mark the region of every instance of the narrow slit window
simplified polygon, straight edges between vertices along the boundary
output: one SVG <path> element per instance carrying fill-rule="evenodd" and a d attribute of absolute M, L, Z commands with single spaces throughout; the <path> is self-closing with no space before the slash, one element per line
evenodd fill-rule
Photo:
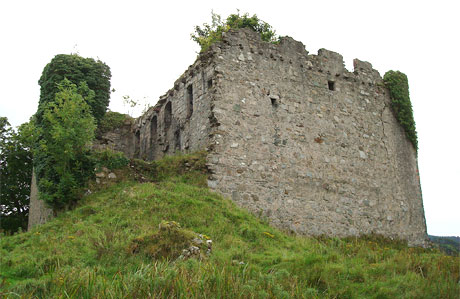
<path fill-rule="evenodd" d="M 328 86 L 329 90 L 334 91 L 335 89 L 335 82 L 333 81 L 328 81 Z"/>
<path fill-rule="evenodd" d="M 135 134 L 135 157 L 139 158 L 140 156 L 140 146 L 141 148 L 140 139 L 140 132 L 138 129 Z"/>
<path fill-rule="evenodd" d="M 181 132 L 179 128 L 175 131 L 174 137 L 175 139 L 175 151 L 180 151 L 181 149 Z"/>
<path fill-rule="evenodd" d="M 212 88 L 213 83 L 212 80 L 213 79 L 209 79 L 207 82 L 207 87 L 208 89 Z"/>
<path fill-rule="evenodd" d="M 192 116 L 193 112 L 193 88 L 191 84 L 187 87 L 187 97 L 188 109 L 187 118 L 190 118 Z"/>
<path fill-rule="evenodd" d="M 151 120 L 150 129 L 150 145 L 152 152 L 155 147 L 155 144 L 157 140 L 157 117 L 158 116 L 154 115 Z"/>
<path fill-rule="evenodd" d="M 278 108 L 278 103 L 277 98 L 273 97 L 270 97 L 272 108 L 276 108 L 274 109 Z"/>

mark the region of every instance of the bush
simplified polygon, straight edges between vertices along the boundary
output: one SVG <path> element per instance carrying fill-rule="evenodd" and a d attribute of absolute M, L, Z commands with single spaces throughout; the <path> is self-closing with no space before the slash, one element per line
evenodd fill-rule
<path fill-rule="evenodd" d="M 47 104 L 43 109 L 43 119 L 40 127 L 38 127 L 40 138 L 34 151 L 35 167 L 38 179 L 39 196 L 55 210 L 71 205 L 79 199 L 82 188 L 93 173 L 93 167 L 91 160 L 90 151 L 96 125 L 87 102 L 94 98 L 94 93 L 88 90 L 86 85 L 81 83 L 80 88 L 65 78 L 58 87 L 59 91 L 56 95 L 55 101 Z M 85 89 L 86 99 L 78 92 Z"/>
<path fill-rule="evenodd" d="M 395 114 L 398 121 L 403 127 L 405 131 L 407 136 L 417 151 L 418 147 L 417 134 L 413 114 L 412 107 L 409 95 L 409 89 L 407 76 L 403 73 L 398 71 L 389 71 L 385 74 L 383 79 L 387 88 L 389 89 L 391 101 L 391 106 Z"/>
<path fill-rule="evenodd" d="M 205 51 L 214 43 L 222 40 L 223 33 L 231 29 L 249 28 L 256 32 L 260 33 L 261 37 L 263 41 L 276 43 L 278 41 L 275 32 L 269 24 L 259 19 L 255 14 L 251 18 L 247 12 L 241 16 L 239 12 L 236 14 L 232 14 L 228 16 L 225 22 L 222 21 L 220 15 L 212 13 L 212 21 L 211 25 L 206 23 L 201 26 L 195 26 L 195 31 L 191 34 L 191 38 L 200 45 L 201 49 L 200 53 Z"/>
<path fill-rule="evenodd" d="M 129 159 L 121 152 L 114 151 L 109 149 L 101 151 L 97 151 L 93 153 L 93 157 L 96 169 L 99 169 L 103 167 L 107 167 L 107 168 L 112 170 L 121 168 L 129 164 Z"/>

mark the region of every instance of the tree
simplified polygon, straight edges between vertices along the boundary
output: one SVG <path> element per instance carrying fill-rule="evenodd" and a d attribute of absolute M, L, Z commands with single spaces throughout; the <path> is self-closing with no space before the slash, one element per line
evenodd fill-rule
<path fill-rule="evenodd" d="M 38 82 L 41 88 L 39 106 L 37 113 L 38 122 L 41 122 L 41 118 L 43 114 L 43 110 L 49 103 L 54 101 L 56 93 L 59 92 L 58 84 L 65 78 L 79 87 L 81 83 L 86 83 L 90 90 L 94 91 L 94 97 L 91 98 L 83 95 L 91 109 L 93 116 L 98 122 L 102 118 L 106 111 L 109 103 L 110 93 L 110 83 L 111 75 L 110 68 L 104 63 L 99 60 L 96 61 L 91 58 L 84 58 L 76 54 L 64 55 L 66 54 L 59 54 L 54 57 L 51 62 L 46 65 Z"/>
<path fill-rule="evenodd" d="M 212 21 L 211 25 L 206 23 L 201 26 L 195 26 L 195 31 L 191 34 L 191 38 L 201 46 L 201 53 L 205 51 L 214 43 L 222 40 L 223 33 L 231 29 L 245 28 L 249 28 L 256 32 L 260 33 L 262 40 L 264 41 L 276 43 L 278 39 L 274 30 L 272 30 L 272 26 L 258 18 L 255 13 L 251 18 L 247 12 L 241 16 L 238 10 L 237 14 L 232 14 L 228 16 L 225 22 L 222 21 L 221 16 L 212 12 Z"/>
<path fill-rule="evenodd" d="M 78 88 L 66 78 L 58 86 L 58 91 L 55 95 L 55 100 L 46 104 L 43 108 L 43 114 L 39 132 L 40 136 L 34 151 L 35 168 L 38 179 L 39 197 L 56 210 L 69 207 L 79 199 L 82 188 L 93 172 L 93 165 L 90 154 L 91 145 L 94 135 L 96 124 L 88 104 L 94 101 L 95 94 L 83 81 Z"/>
<path fill-rule="evenodd" d="M 19 228 L 26 229 L 27 227 L 28 216 L 30 196 L 30 187 L 33 163 L 31 150 L 33 127 L 32 122 L 26 123 L 20 126 L 17 132 L 12 129 L 6 117 L 0 117 L 0 218 L 0 230 L 4 230 L 10 233 L 16 232 Z"/>

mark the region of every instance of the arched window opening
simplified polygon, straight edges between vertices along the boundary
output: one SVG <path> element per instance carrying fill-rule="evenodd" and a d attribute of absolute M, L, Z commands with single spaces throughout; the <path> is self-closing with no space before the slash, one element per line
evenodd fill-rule
<path fill-rule="evenodd" d="M 174 135 L 175 147 L 175 151 L 180 151 L 181 149 L 181 132 L 179 128 L 175 131 Z"/>
<path fill-rule="evenodd" d="M 154 151 L 156 146 L 157 138 L 158 140 L 157 129 L 158 124 L 157 119 L 157 117 L 158 116 L 154 115 L 151 120 L 150 129 L 150 152 L 152 153 L 151 156 L 152 160 L 154 157 Z"/>
<path fill-rule="evenodd" d="M 141 157 L 140 156 L 140 130 L 137 130 L 135 134 L 135 151 L 134 156 L 137 158 Z"/>
<path fill-rule="evenodd" d="M 168 102 L 165 107 L 164 114 L 164 121 L 165 129 L 168 129 L 170 127 L 172 118 L 172 107 L 171 102 Z"/>
<path fill-rule="evenodd" d="M 187 114 L 187 119 L 188 119 L 192 116 L 193 112 L 193 88 L 191 83 L 187 88 L 186 96 L 186 100 L 188 109 Z"/>

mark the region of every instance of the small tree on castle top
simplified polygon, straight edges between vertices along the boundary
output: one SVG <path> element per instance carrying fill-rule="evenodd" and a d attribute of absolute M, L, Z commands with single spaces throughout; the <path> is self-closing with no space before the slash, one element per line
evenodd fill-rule
<path fill-rule="evenodd" d="M 262 41 L 277 43 L 278 39 L 275 32 L 269 24 L 259 19 L 255 14 L 250 17 L 248 13 L 240 15 L 239 11 L 235 14 L 229 15 L 225 21 L 222 21 L 221 16 L 212 12 L 212 21 L 210 25 L 205 23 L 201 26 L 195 26 L 194 33 L 191 34 L 191 38 L 200 45 L 201 49 L 200 52 L 204 52 L 214 43 L 222 40 L 223 33 L 231 29 L 245 28 L 249 28 L 256 32 L 260 33 Z"/>

